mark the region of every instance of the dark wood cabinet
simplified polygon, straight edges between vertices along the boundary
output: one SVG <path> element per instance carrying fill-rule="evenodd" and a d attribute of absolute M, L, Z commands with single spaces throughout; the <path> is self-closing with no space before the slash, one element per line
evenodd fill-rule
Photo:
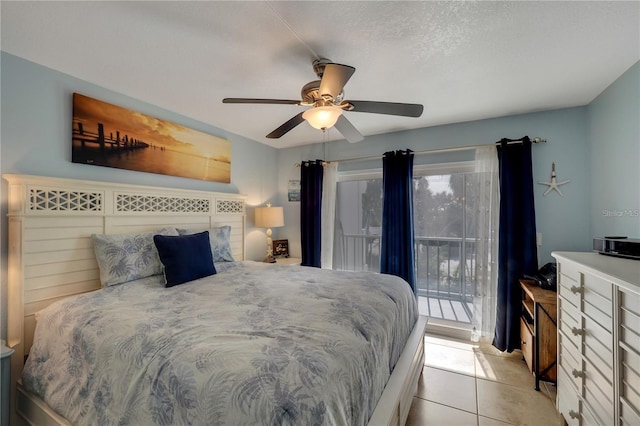
<path fill-rule="evenodd" d="M 535 387 L 538 391 L 540 380 L 556 383 L 557 371 L 557 296 L 554 291 L 542 289 L 534 281 L 522 279 L 520 283 L 522 291 L 522 311 L 520 325 L 521 349 L 525 360 L 530 370 L 535 376 Z"/>

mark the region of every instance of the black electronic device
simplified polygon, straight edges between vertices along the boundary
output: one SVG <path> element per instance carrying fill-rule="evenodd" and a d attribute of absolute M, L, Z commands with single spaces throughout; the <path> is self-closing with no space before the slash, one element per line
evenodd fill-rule
<path fill-rule="evenodd" d="M 533 275 L 524 275 L 524 278 L 533 280 L 542 288 L 548 290 L 556 291 L 557 285 L 557 268 L 555 263 L 550 262 L 546 264 L 542 267 Z"/>
<path fill-rule="evenodd" d="M 606 236 L 608 237 L 594 238 L 593 241 L 593 250 L 601 254 L 631 259 L 640 260 L 640 239 L 632 239 L 621 236 Z"/>

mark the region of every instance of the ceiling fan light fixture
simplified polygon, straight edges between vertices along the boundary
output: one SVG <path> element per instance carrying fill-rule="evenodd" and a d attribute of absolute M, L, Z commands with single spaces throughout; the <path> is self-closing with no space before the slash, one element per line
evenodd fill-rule
<path fill-rule="evenodd" d="M 334 106 L 325 106 L 321 107 L 317 107 L 306 110 L 301 116 L 313 127 L 317 129 L 327 129 L 333 127 L 342 113 L 342 109 Z"/>

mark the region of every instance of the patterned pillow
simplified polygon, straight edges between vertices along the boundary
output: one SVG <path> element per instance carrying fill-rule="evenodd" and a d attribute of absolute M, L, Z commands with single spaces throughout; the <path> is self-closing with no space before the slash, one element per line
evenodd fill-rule
<path fill-rule="evenodd" d="M 155 235 L 153 238 L 161 261 L 164 266 L 165 286 L 170 287 L 215 274 L 216 270 L 214 265 L 210 248 L 209 232 L 205 231 L 201 233 L 177 236 L 169 236 Z"/>
<path fill-rule="evenodd" d="M 208 230 L 212 254 L 214 263 L 217 262 L 232 262 L 234 261 L 230 244 L 230 238 L 231 226 L 222 226 L 220 227 L 212 228 Z M 185 229 L 176 229 L 180 235 L 189 235 L 200 232 L 203 232 Z"/>
<path fill-rule="evenodd" d="M 95 252 L 100 271 L 100 279 L 103 287 L 107 287 L 154 275 L 162 274 L 162 266 L 152 237 L 157 234 L 178 236 L 177 231 L 173 228 L 166 228 L 156 232 L 137 234 L 128 234 L 106 235 L 93 234 L 92 238 Z"/>

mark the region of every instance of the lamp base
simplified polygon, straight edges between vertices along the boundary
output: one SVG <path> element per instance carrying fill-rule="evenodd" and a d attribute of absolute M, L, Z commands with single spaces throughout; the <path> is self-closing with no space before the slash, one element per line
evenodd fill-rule
<path fill-rule="evenodd" d="M 276 263 L 276 259 L 272 256 L 267 256 L 263 261 L 263 262 L 268 263 Z"/>

